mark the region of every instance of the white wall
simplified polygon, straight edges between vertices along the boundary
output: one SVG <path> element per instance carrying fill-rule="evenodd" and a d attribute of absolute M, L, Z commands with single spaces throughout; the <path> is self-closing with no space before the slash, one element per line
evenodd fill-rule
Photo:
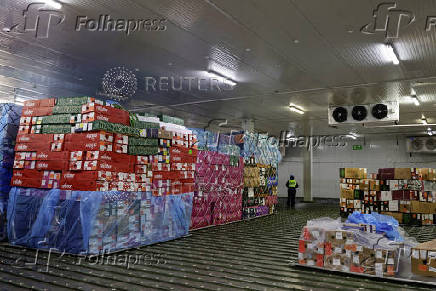
<path fill-rule="evenodd" d="M 412 158 L 406 151 L 406 144 L 405 137 L 398 136 L 398 146 L 396 136 L 371 135 L 363 139 L 355 140 L 347 140 L 349 144 L 345 147 L 330 147 L 326 146 L 320 147 L 315 150 L 313 155 L 312 194 L 314 198 L 318 197 L 327 198 L 339 198 L 339 168 L 351 167 L 368 168 L 368 173 L 376 173 L 378 168 L 401 167 L 431 167 L 436 168 L 436 155 L 428 154 L 412 154 Z M 290 174 L 294 175 L 299 183 L 300 188 L 297 192 L 297 197 L 303 197 L 304 190 L 303 183 L 303 168 L 302 149 L 296 148 L 287 148 L 286 155 L 279 166 L 279 196 L 286 197 L 287 191 L 285 186 Z M 364 150 L 358 151 L 352 151 L 352 144 L 361 144 Z"/>

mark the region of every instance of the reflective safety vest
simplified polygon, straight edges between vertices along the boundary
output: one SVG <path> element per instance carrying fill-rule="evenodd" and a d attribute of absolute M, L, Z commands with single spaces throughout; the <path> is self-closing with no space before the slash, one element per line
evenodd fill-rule
<path fill-rule="evenodd" d="M 289 180 L 289 188 L 295 188 L 297 183 L 296 180 Z"/>

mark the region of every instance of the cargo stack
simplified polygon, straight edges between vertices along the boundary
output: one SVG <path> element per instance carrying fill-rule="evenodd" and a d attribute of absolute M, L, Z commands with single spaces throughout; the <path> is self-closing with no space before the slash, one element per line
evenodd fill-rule
<path fill-rule="evenodd" d="M 242 134 L 236 134 L 234 138 L 236 143 L 240 148 L 245 163 L 244 176 L 243 209 L 243 218 L 247 219 L 274 213 L 276 205 L 278 201 L 277 196 L 278 174 L 278 165 L 281 159 L 281 155 L 278 149 L 278 144 L 276 139 L 267 135 L 249 132 L 245 132 Z"/>
<path fill-rule="evenodd" d="M 243 159 L 238 156 L 230 156 L 222 153 L 210 151 L 199 151 L 196 168 L 196 190 L 194 196 L 192 220 L 191 229 L 195 229 L 208 226 L 223 224 L 235 221 L 241 220 L 242 216 L 242 194 L 243 184 L 242 175 L 244 166 Z"/>
<path fill-rule="evenodd" d="M 396 219 L 401 223 L 408 225 L 429 225 L 436 224 L 436 170 L 428 168 L 387 168 L 379 169 L 377 174 L 366 175 L 366 169 L 348 168 L 340 169 L 340 197 L 341 215 L 345 217 L 354 211 L 358 211 L 362 213 L 369 213 L 376 212 L 389 215 Z"/>
<path fill-rule="evenodd" d="M 9 194 L 11 188 L 10 183 L 12 176 L 12 172 L 14 160 L 14 148 L 16 136 L 17 136 L 22 107 L 14 104 L 4 103 L 0 105 L 0 147 L 1 145 L 0 154 L 0 240 L 4 240 L 6 237 L 6 213 Z"/>
<path fill-rule="evenodd" d="M 277 169 L 269 165 L 256 164 L 254 158 L 251 158 L 244 168 L 244 181 L 243 204 L 243 218 L 247 219 L 267 215 L 273 213 L 277 202 Z"/>
<path fill-rule="evenodd" d="M 351 273 L 357 273 L 382 277 L 394 277 L 398 270 L 400 251 L 399 244 L 391 242 L 381 234 L 377 234 L 370 225 L 353 225 L 349 224 L 345 225 L 332 220 L 325 220 L 321 219 L 311 221 L 304 227 L 299 241 L 298 262 L 301 265 L 321 268 L 329 270 Z"/>
<path fill-rule="evenodd" d="M 88 233 L 82 233 L 84 247 L 78 251 L 88 253 L 107 252 L 170 239 L 187 234 L 189 227 L 192 204 L 192 194 L 194 187 L 194 174 L 196 158 L 195 136 L 182 125 L 170 131 L 171 124 L 144 121 L 139 117 L 113 105 L 109 105 L 90 97 L 77 98 L 52 98 L 25 103 L 20 121 L 20 128 L 15 148 L 17 152 L 14 162 L 14 172 L 11 184 L 17 187 L 25 187 L 30 189 L 18 188 L 13 190 L 16 204 L 22 195 L 33 196 L 36 210 L 40 206 L 37 201 L 50 198 L 61 206 L 69 199 L 80 204 L 78 213 L 66 213 L 64 219 L 83 217 L 90 214 L 82 211 L 94 211 L 91 217 L 95 217 L 87 228 Z M 39 248 L 28 235 L 33 231 L 30 227 L 21 237 L 15 232 L 11 232 L 13 242 L 20 244 Z M 48 244 L 44 247 L 62 247 L 74 253 L 79 249 L 70 245 L 57 245 L 59 241 L 70 241 L 58 233 L 50 236 L 57 238 L 53 245 Z M 92 199 L 83 199 L 91 192 Z M 22 227 L 16 220 L 15 227 Z M 37 187 L 46 191 L 35 191 Z"/>

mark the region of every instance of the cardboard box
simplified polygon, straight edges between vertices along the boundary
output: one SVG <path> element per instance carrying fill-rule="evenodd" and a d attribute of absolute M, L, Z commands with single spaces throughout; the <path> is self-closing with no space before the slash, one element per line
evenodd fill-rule
<path fill-rule="evenodd" d="M 28 134 L 24 135 L 18 135 L 16 141 L 17 145 L 19 143 L 40 143 L 42 139 L 43 140 L 46 142 L 50 142 L 54 141 L 54 135 L 52 134 Z"/>
<path fill-rule="evenodd" d="M 43 172 L 36 170 L 26 169 L 22 169 L 24 170 L 14 170 L 13 172 L 13 176 L 11 177 L 18 179 L 22 179 L 26 180 L 28 179 L 41 180 Z"/>
<path fill-rule="evenodd" d="M 36 155 L 36 160 L 41 161 L 49 161 L 64 160 L 68 160 L 69 158 L 69 152 L 65 152 L 67 151 L 63 152 L 38 152 Z"/>
<path fill-rule="evenodd" d="M 22 187 L 35 188 L 39 188 L 41 185 L 41 179 L 31 178 L 26 179 L 24 178 L 13 177 L 11 181 L 11 186 Z"/>
<path fill-rule="evenodd" d="M 17 143 L 15 146 L 15 151 L 18 152 L 23 152 L 21 151 L 30 152 L 34 151 L 36 152 L 41 151 L 48 152 L 46 151 L 51 151 L 51 144 L 43 140 L 41 140 L 37 143 Z"/>
<path fill-rule="evenodd" d="M 436 277 L 436 240 L 432 240 L 418 245 L 412 249 L 411 261 L 411 265 L 412 273 L 419 275 L 425 276 Z"/>
<path fill-rule="evenodd" d="M 102 141 L 94 142 L 89 142 L 84 141 L 80 142 L 66 142 L 65 145 L 65 150 L 68 151 L 112 151 L 113 149 L 113 143 L 111 142 Z"/>
<path fill-rule="evenodd" d="M 53 107 L 26 107 L 28 108 L 23 108 L 21 117 L 45 116 L 52 115 L 53 109 Z"/>
<path fill-rule="evenodd" d="M 112 133 L 108 133 L 103 131 L 102 131 L 97 132 L 78 133 L 72 134 L 67 134 L 65 138 L 65 141 L 72 143 L 76 143 L 76 142 L 80 143 L 87 142 L 101 142 L 99 141 L 108 142 L 112 142 L 114 141 L 114 137 Z"/>
<path fill-rule="evenodd" d="M 411 168 L 395 168 L 394 171 L 394 177 L 395 179 L 399 179 L 408 180 L 412 178 L 412 172 Z"/>
<path fill-rule="evenodd" d="M 38 161 L 36 164 L 36 169 L 39 170 L 52 170 L 57 171 L 68 170 L 69 165 L 67 160 L 52 160 L 48 161 Z"/>

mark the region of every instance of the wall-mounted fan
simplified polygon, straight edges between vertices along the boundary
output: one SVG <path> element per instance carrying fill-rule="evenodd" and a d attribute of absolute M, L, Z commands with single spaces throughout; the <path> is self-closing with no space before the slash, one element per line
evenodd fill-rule
<path fill-rule="evenodd" d="M 368 112 L 365 106 L 361 105 L 357 105 L 359 106 L 354 106 L 352 110 L 352 116 L 354 120 L 361 121 L 365 119 L 367 117 L 368 113 Z"/>
<path fill-rule="evenodd" d="M 339 107 L 335 108 L 332 115 L 334 120 L 339 123 L 345 122 L 347 119 L 348 112 L 346 108 L 342 107 Z"/>

